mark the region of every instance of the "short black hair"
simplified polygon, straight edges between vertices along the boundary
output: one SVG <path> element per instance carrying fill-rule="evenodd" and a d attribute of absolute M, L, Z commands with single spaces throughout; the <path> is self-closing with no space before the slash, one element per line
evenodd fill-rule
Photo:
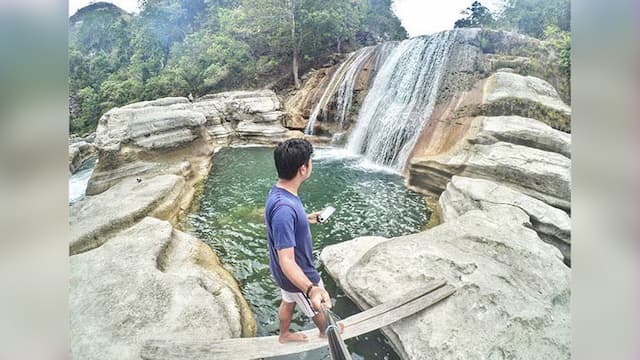
<path fill-rule="evenodd" d="M 290 139 L 278 144 L 274 152 L 274 156 L 275 164 L 279 178 L 288 180 L 293 179 L 296 175 L 298 170 L 302 165 L 307 164 L 310 159 L 313 152 L 313 146 L 307 140 L 301 139 Z"/>

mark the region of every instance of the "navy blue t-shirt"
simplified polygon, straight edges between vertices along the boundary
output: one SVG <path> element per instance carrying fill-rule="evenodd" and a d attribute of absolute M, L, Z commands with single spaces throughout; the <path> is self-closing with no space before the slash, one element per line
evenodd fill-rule
<path fill-rule="evenodd" d="M 274 279 L 280 288 L 290 292 L 303 292 L 286 278 L 280 267 L 277 254 L 277 250 L 294 247 L 295 261 L 312 283 L 320 282 L 320 276 L 313 264 L 312 243 L 311 234 L 307 217 L 300 198 L 284 189 L 273 186 L 267 197 L 265 208 L 265 217 L 268 245 L 270 256 L 270 269 Z"/>

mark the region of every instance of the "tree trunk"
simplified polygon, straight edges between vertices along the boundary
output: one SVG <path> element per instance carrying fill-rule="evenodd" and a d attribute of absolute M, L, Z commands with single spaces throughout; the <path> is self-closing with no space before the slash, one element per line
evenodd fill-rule
<path fill-rule="evenodd" d="M 339 53 L 343 52 L 341 50 L 341 42 L 340 38 L 337 38 L 337 52 Z"/>
<path fill-rule="evenodd" d="M 299 47 L 296 40 L 296 32 L 295 9 L 295 0 L 291 0 L 290 4 L 291 20 L 291 38 L 293 47 L 292 60 L 292 69 L 294 80 L 295 89 L 299 89 L 301 86 L 298 74 L 298 67 Z"/>
<path fill-rule="evenodd" d="M 295 88 L 299 89 L 301 86 L 298 74 L 298 66 L 299 68 L 298 61 L 298 50 L 296 47 L 293 52 L 293 57 L 292 68 L 294 80 Z"/>

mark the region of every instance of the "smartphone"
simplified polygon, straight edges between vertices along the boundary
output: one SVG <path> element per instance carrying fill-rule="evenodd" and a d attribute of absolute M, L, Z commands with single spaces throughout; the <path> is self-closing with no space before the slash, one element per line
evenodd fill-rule
<path fill-rule="evenodd" d="M 322 223 L 326 222 L 329 217 L 334 213 L 336 209 L 330 205 L 323 210 L 321 212 L 318 216 L 318 220 L 321 224 Z"/>

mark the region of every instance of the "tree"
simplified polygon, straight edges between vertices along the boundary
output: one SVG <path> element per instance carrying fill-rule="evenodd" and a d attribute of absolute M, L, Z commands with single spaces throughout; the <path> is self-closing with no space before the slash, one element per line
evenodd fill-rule
<path fill-rule="evenodd" d="M 99 102 L 99 96 L 92 87 L 86 87 L 79 90 L 78 95 L 81 111 L 78 125 L 81 126 L 81 131 L 93 128 L 97 125 L 98 120 L 101 115 L 101 108 Z"/>
<path fill-rule="evenodd" d="M 515 31 L 540 39 L 544 37 L 545 28 L 550 25 L 554 25 L 560 30 L 570 32 L 570 0 L 507 0 L 498 21 L 500 27 L 510 30 Z"/>
<path fill-rule="evenodd" d="M 484 6 L 478 1 L 474 1 L 471 5 L 460 13 L 466 17 L 460 19 L 455 22 L 454 26 L 455 28 L 472 27 L 488 27 L 493 25 L 495 21 L 491 12 L 488 8 Z"/>
<path fill-rule="evenodd" d="M 565 74 L 570 75 L 571 63 L 571 34 L 567 31 L 562 30 L 555 25 L 548 25 L 544 31 L 544 37 L 553 47 L 558 57 L 558 64 L 560 68 Z"/>
<path fill-rule="evenodd" d="M 350 51 L 385 40 L 401 40 L 408 36 L 391 10 L 391 0 L 139 0 L 140 14 L 130 14 L 110 3 L 98 2 L 81 9 L 69 19 L 69 94 L 70 128 L 75 132 L 89 130 L 104 111 L 136 101 L 153 99 L 166 96 L 198 96 L 211 92 L 281 83 L 289 76 L 294 86 L 300 87 L 300 72 L 327 59 L 334 52 Z"/>

